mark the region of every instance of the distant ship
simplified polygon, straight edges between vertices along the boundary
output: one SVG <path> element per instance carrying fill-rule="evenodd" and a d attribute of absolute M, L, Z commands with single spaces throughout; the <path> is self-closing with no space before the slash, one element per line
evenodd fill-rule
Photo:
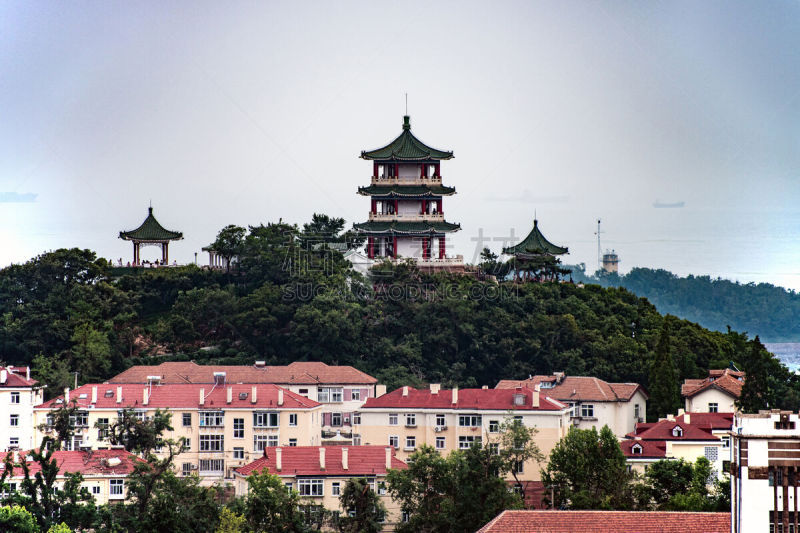
<path fill-rule="evenodd" d="M 686 202 L 682 201 L 671 203 L 667 203 L 657 200 L 652 204 L 654 208 L 683 208 Z"/>

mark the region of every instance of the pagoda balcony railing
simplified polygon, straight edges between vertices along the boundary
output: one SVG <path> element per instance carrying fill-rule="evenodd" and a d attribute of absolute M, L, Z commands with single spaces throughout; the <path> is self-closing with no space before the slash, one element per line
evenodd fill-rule
<path fill-rule="evenodd" d="M 439 213 L 423 214 L 419 213 L 411 214 L 406 213 L 400 214 L 392 214 L 370 213 L 369 218 L 370 221 L 398 221 L 402 222 L 417 221 L 444 221 L 444 214 L 440 212 Z"/>
<path fill-rule="evenodd" d="M 436 184 L 438 185 L 442 183 L 442 176 L 434 176 L 421 178 L 419 177 L 411 178 L 405 177 L 401 178 L 393 177 L 372 176 L 371 181 L 372 185 L 425 185 Z"/>
<path fill-rule="evenodd" d="M 402 262 L 410 259 L 417 263 L 420 266 L 460 266 L 464 264 L 463 255 L 456 255 L 454 256 L 447 256 L 441 259 L 437 256 L 426 259 L 419 257 L 407 258 L 409 257 L 387 258 L 394 262 Z M 384 258 L 378 258 L 379 260 Z"/>

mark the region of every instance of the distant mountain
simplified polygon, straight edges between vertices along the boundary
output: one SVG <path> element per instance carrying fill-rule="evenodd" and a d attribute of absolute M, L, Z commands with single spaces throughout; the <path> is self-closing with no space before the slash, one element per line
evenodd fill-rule
<path fill-rule="evenodd" d="M 623 287 L 640 296 L 645 297 L 662 313 L 667 313 L 698 323 L 706 328 L 725 332 L 728 326 L 737 331 L 745 331 L 752 336 L 759 335 L 764 342 L 800 342 L 800 294 L 768 283 L 754 283 L 742 284 L 724 279 L 705 276 L 694 276 L 680 277 L 662 269 L 634 268 L 628 275 L 604 274 L 586 275 L 584 265 L 566 267 L 572 269 L 573 280 L 577 282 L 595 283 L 605 287 L 617 286 Z"/>

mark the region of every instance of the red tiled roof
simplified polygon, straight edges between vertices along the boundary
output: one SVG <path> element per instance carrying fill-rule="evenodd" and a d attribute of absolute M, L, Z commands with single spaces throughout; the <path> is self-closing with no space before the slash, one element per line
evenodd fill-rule
<path fill-rule="evenodd" d="M 665 441 L 651 441 L 630 439 L 621 441 L 620 446 L 626 458 L 666 458 L 666 446 Z M 634 453 L 632 448 L 636 445 L 641 446 L 641 453 Z"/>
<path fill-rule="evenodd" d="M 123 476 L 131 473 L 137 461 L 142 461 L 138 457 L 122 449 L 108 449 L 110 450 L 78 451 L 54 451 L 52 456 L 59 466 L 59 475 L 63 476 L 67 473 L 80 473 L 84 475 L 118 475 Z M 34 475 L 41 470 L 41 465 L 34 461 L 28 461 L 30 474 Z M 13 476 L 25 476 L 21 466 L 15 466 Z M 25 452 L 20 452 L 19 460 L 26 458 Z"/>
<path fill-rule="evenodd" d="M 452 391 L 443 389 L 436 394 L 431 393 L 430 389 L 419 390 L 412 387 L 402 387 L 377 398 L 368 398 L 361 409 L 376 408 L 391 408 L 395 407 L 412 408 L 487 410 L 529 410 L 558 411 L 567 407 L 540 392 L 540 402 L 539 407 L 532 407 L 532 399 L 534 391 L 528 388 L 512 389 L 460 389 L 457 393 L 457 403 L 452 405 Z M 514 405 L 514 395 L 520 393 L 525 395 L 524 405 Z M 403 389 L 407 389 L 408 395 L 403 397 Z"/>
<path fill-rule="evenodd" d="M 496 385 L 495 389 L 506 389 L 520 386 L 532 388 L 539 384 L 542 391 L 551 397 L 563 402 L 576 401 L 601 401 L 605 402 L 620 401 L 629 401 L 637 390 L 641 390 L 647 398 L 647 394 L 639 384 L 633 383 L 609 383 L 595 377 L 583 376 L 547 376 L 537 375 L 525 380 L 502 380 Z M 540 386 L 542 382 L 554 384 L 554 386 L 546 388 Z"/>
<path fill-rule="evenodd" d="M 178 384 L 149 386 L 141 384 L 86 384 L 70 392 L 70 401 L 76 400 L 79 407 L 91 407 L 92 388 L 97 387 L 97 401 L 93 408 L 120 408 L 124 407 L 137 408 L 205 408 L 209 409 L 236 408 L 300 409 L 318 407 L 320 403 L 272 384 L 214 386 L 210 384 Z M 58 400 L 63 401 L 63 395 L 35 407 L 38 408 L 55 408 L 61 405 Z M 118 386 L 122 388 L 122 404 L 117 404 L 116 398 Z M 278 406 L 279 390 L 283 390 L 284 398 L 283 406 Z M 227 388 L 232 388 L 232 403 L 227 403 Z M 203 388 L 205 398 L 203 406 L 199 402 L 199 393 Z M 145 390 L 151 394 L 147 405 L 143 404 Z M 255 405 L 251 400 L 253 386 L 257 389 Z M 247 393 L 245 399 L 240 399 L 239 395 Z"/>
<path fill-rule="evenodd" d="M 10 366 L 4 367 L 0 366 L 0 371 L 6 371 L 6 380 L 4 383 L 0 383 L 0 388 L 24 388 L 36 386 L 37 381 L 33 379 L 27 379 L 26 376 L 29 368 L 24 367 L 16 367 Z"/>
<path fill-rule="evenodd" d="M 643 440 L 684 440 L 718 440 L 718 437 L 712 434 L 712 430 L 730 429 L 732 427 L 733 413 L 689 413 L 689 424 L 685 420 L 686 415 L 680 415 L 673 420 L 665 419 L 655 423 L 640 423 L 635 425 L 635 430 L 625 436 L 629 438 L 638 437 Z M 680 426 L 683 430 L 682 436 L 674 436 L 672 432 L 676 426 Z"/>
<path fill-rule="evenodd" d="M 729 533 L 731 528 L 731 513 L 666 512 L 606 511 L 514 511 L 506 510 L 480 529 L 478 533 L 667 533 L 701 532 L 706 533 Z"/>
<path fill-rule="evenodd" d="M 722 370 L 709 370 L 709 377 L 702 379 L 686 379 L 682 385 L 681 390 L 682 397 L 691 397 L 701 392 L 710 388 L 715 388 L 724 392 L 735 398 L 740 397 L 744 378 L 744 372 L 726 369 Z"/>
<path fill-rule="evenodd" d="M 282 475 L 353 476 L 386 475 L 386 449 L 390 450 L 391 456 L 391 464 L 393 469 L 407 469 L 407 464 L 395 457 L 394 447 L 374 446 L 365 445 L 348 447 L 338 446 L 309 446 L 281 447 L 282 467 L 278 472 L 276 464 L 276 447 L 267 447 L 264 451 L 266 455 L 249 464 L 236 469 L 237 473 L 247 476 L 254 472 L 261 472 L 266 468 L 270 474 Z M 344 469 L 342 463 L 342 451 L 345 447 L 348 451 L 348 470 Z M 320 449 L 325 449 L 325 470 L 320 468 Z"/>
<path fill-rule="evenodd" d="M 214 383 L 214 372 L 226 372 L 226 383 L 236 383 L 313 384 L 376 384 L 377 379 L 350 366 L 330 366 L 321 362 L 294 362 L 285 366 L 269 366 L 199 365 L 193 362 L 166 362 L 158 365 L 146 366 L 134 366 L 110 379 L 109 383 L 148 383 L 148 376 L 160 376 L 162 383 Z"/>

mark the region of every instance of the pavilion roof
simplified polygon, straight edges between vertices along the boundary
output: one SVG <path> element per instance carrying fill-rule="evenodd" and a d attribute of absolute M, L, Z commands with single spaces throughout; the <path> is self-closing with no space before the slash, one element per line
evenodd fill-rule
<path fill-rule="evenodd" d="M 516 245 L 508 248 L 503 248 L 503 254 L 512 255 L 538 255 L 543 254 L 556 255 L 560 255 L 568 253 L 568 248 L 558 246 L 547 240 L 538 228 L 538 220 L 534 219 L 534 227 L 525 239 Z"/>
<path fill-rule="evenodd" d="M 411 133 L 410 124 L 410 118 L 407 114 L 404 118 L 403 130 L 401 134 L 389 144 L 381 148 L 369 151 L 362 151 L 360 158 L 370 160 L 413 161 L 438 160 L 448 160 L 454 157 L 452 151 L 445 151 L 430 147 L 418 139 Z"/>
<path fill-rule="evenodd" d="M 416 235 L 449 233 L 457 231 L 461 229 L 460 224 L 437 221 L 401 222 L 397 221 L 379 222 L 374 222 L 356 223 L 353 226 L 356 231 L 363 233 L 378 233 L 390 235 Z"/>
<path fill-rule="evenodd" d="M 366 196 L 410 197 L 449 196 L 455 194 L 455 188 L 439 185 L 404 185 L 397 184 L 393 185 L 372 185 L 365 187 L 359 187 L 358 194 Z"/>
<path fill-rule="evenodd" d="M 153 207 L 148 207 L 148 216 L 138 228 L 128 231 L 121 231 L 118 237 L 125 240 L 142 241 L 160 241 L 179 240 L 183 238 L 182 232 L 178 232 L 165 229 L 156 219 L 153 214 Z"/>

